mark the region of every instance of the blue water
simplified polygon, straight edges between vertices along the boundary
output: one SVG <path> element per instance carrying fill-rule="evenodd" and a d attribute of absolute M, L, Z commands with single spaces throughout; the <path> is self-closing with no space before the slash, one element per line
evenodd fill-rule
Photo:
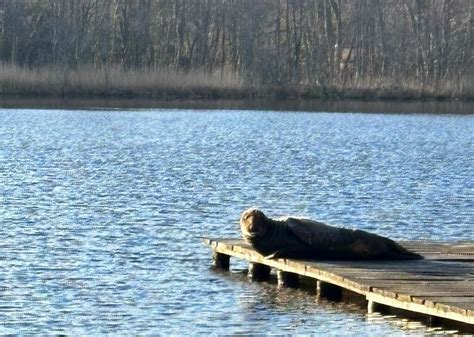
<path fill-rule="evenodd" d="M 232 272 L 222 273 L 211 269 L 210 250 L 201 243 L 200 236 L 238 237 L 238 217 L 246 207 L 257 206 L 271 216 L 293 214 L 322 220 L 328 223 L 364 229 L 396 239 L 474 240 L 474 117 L 470 115 L 402 115 L 252 111 L 132 110 L 83 111 L 0 109 L 0 333 L 135 334 L 234 334 L 255 332 L 280 333 L 343 333 L 347 335 L 418 334 L 430 331 L 422 324 L 391 317 L 368 316 L 363 309 L 350 304 L 325 302 L 317 303 L 311 295 L 301 290 L 277 290 L 274 285 L 249 282 L 236 265 Z"/>

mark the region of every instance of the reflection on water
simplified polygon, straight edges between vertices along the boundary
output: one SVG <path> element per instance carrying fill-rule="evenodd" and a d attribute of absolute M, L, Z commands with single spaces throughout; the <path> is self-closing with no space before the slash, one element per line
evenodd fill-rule
<path fill-rule="evenodd" d="M 384 315 L 377 313 L 368 314 L 365 307 L 355 301 L 337 302 L 317 299 L 313 290 L 309 288 L 300 289 L 280 288 L 273 283 L 261 282 L 251 282 L 241 271 L 228 273 L 217 270 L 213 270 L 222 277 L 227 278 L 237 286 L 250 289 L 249 293 L 241 293 L 235 304 L 248 321 L 253 321 L 252 326 L 246 327 L 237 333 L 250 334 L 259 331 L 266 331 L 270 325 L 273 331 L 289 334 L 297 333 L 306 334 L 314 334 L 337 335 L 343 334 L 352 336 L 369 335 L 377 336 L 384 335 L 412 335 L 441 334 L 445 335 L 458 333 L 458 330 L 447 330 L 440 327 L 429 327 L 417 320 L 390 315 Z"/>
<path fill-rule="evenodd" d="M 356 335 L 406 334 L 407 328 L 387 319 L 375 322 L 358 309 L 352 309 L 345 304 L 319 303 L 299 290 L 279 290 L 263 283 L 249 283 L 241 273 L 218 274 L 210 269 L 210 251 L 199 242 L 201 236 L 234 237 L 239 235 L 237 221 L 242 210 L 250 206 L 259 206 L 272 216 L 295 214 L 368 230 L 397 239 L 472 240 L 474 236 L 473 182 L 474 124 L 471 115 L 386 115 L 223 110 L 219 111 L 167 110 L 51 110 L 5 109 L 0 111 L 0 325 L 0 333 L 137 334 L 192 334 L 262 332 L 273 333 L 330 333 L 342 331 Z M 425 333 L 426 327 L 414 327 L 413 331 Z"/>
<path fill-rule="evenodd" d="M 203 110 L 214 109 L 219 110 L 228 109 L 243 110 L 296 111 L 321 112 L 356 112 L 375 113 L 420 114 L 474 114 L 473 102 L 459 101 L 383 101 L 341 100 L 332 101 L 310 100 L 286 100 L 264 99 L 242 100 L 174 100 L 120 99 L 77 99 L 34 98 L 26 99 L 0 98 L 0 107 L 6 108 L 57 109 L 133 109 L 186 109 Z"/>

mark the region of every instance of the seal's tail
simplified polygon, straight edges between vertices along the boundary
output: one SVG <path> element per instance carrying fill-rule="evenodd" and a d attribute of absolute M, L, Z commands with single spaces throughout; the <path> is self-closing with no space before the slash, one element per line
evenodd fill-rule
<path fill-rule="evenodd" d="M 395 242 L 393 242 L 392 256 L 391 257 L 395 259 L 406 260 L 418 260 L 423 259 L 425 258 L 421 255 L 410 251 Z"/>
<path fill-rule="evenodd" d="M 402 253 L 399 256 L 400 259 L 411 260 L 418 260 L 423 259 L 425 258 L 421 255 L 413 252 L 407 251 Z"/>

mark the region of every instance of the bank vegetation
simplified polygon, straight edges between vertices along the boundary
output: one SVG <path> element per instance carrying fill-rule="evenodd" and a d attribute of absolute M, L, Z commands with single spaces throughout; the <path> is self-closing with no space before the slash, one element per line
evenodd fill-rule
<path fill-rule="evenodd" d="M 473 22 L 474 0 L 192 0 L 0 0 L 0 94 L 4 96 L 116 96 L 167 98 L 220 98 L 275 97 L 341 98 L 474 99 L 473 40 Z"/>

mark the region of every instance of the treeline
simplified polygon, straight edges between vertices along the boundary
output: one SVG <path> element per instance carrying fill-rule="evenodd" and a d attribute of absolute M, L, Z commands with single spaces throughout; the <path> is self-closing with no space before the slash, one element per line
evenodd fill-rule
<path fill-rule="evenodd" d="M 0 0 L 0 63 L 32 69 L 46 67 L 74 72 L 83 67 L 102 70 L 108 67 L 120 68 L 124 71 L 163 71 L 183 74 L 197 72 L 210 74 L 215 78 L 232 76 L 249 88 L 271 88 L 283 93 L 295 92 L 305 95 L 322 96 L 334 93 L 351 95 L 368 93 L 380 96 L 406 96 L 409 91 L 417 90 L 419 96 L 473 98 L 473 22 L 474 0 L 131 0 Z"/>

